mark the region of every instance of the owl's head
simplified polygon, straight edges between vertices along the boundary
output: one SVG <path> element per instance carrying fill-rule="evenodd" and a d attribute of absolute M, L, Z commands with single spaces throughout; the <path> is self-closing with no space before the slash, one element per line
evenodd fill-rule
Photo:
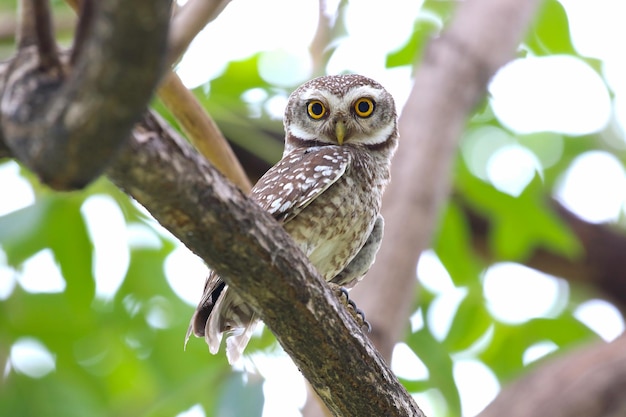
<path fill-rule="evenodd" d="M 316 78 L 302 85 L 290 95 L 286 109 L 284 121 L 286 133 L 286 142 L 285 153 L 302 146 L 342 145 L 376 147 L 385 144 L 395 145 L 397 137 L 397 117 L 393 98 L 382 86 L 373 80 L 360 75 L 336 75 Z"/>

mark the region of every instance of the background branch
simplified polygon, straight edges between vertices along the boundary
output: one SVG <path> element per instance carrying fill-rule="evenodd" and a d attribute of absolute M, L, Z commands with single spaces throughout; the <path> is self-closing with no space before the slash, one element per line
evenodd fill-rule
<path fill-rule="evenodd" d="M 552 200 L 550 205 L 575 236 L 582 247 L 581 256 L 573 258 L 558 254 L 544 248 L 537 248 L 522 262 L 528 266 L 571 282 L 593 288 L 598 294 L 614 303 L 622 312 L 626 311 L 626 286 L 623 278 L 626 274 L 626 266 L 622 257 L 626 251 L 626 236 L 608 225 L 589 223 L 579 218 L 556 201 Z M 472 239 L 472 245 L 476 252 L 489 262 L 494 261 L 489 237 L 491 224 L 488 219 L 460 202 L 470 227 Z"/>
<path fill-rule="evenodd" d="M 384 241 L 375 263 L 366 278 L 352 293 L 358 304 L 365 312 L 373 327 L 371 338 L 385 358 L 389 361 L 394 346 L 406 330 L 416 287 L 416 265 L 420 254 L 429 245 L 438 220 L 438 214 L 449 193 L 452 164 L 466 119 L 476 104 L 485 94 L 487 82 L 499 68 L 512 58 L 539 4 L 539 0 L 520 2 L 513 0 L 478 0 L 470 2 L 460 2 L 454 18 L 447 29 L 427 49 L 415 77 L 415 83 L 400 118 L 400 145 L 392 165 L 392 181 L 384 197 L 383 214 L 386 220 Z M 416 184 L 408 189 L 407 184 Z"/>
<path fill-rule="evenodd" d="M 533 371 L 506 387 L 498 396 L 478 417 L 494 417 L 498 416 L 519 417 L 590 417 L 594 416 L 609 417 L 618 417 L 626 414 L 626 347 L 626 336 L 622 336 L 609 344 L 601 343 L 582 348 L 562 357 L 544 361 Z"/>

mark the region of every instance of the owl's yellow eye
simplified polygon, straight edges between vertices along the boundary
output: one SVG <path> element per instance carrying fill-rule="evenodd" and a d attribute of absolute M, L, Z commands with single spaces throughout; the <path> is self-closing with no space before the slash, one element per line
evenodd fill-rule
<path fill-rule="evenodd" d="M 362 118 L 366 118 L 370 116 L 373 112 L 375 108 L 375 103 L 372 99 L 363 97 L 357 100 L 354 105 L 354 110 L 357 116 Z"/>
<path fill-rule="evenodd" d="M 320 119 L 326 115 L 326 107 L 321 101 L 317 100 L 312 100 L 307 103 L 307 109 L 308 115 L 312 118 L 316 120 Z"/>

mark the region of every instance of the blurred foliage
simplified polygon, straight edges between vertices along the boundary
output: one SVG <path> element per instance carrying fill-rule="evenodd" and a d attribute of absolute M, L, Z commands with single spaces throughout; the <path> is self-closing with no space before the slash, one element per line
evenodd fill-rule
<path fill-rule="evenodd" d="M 29 293 L 18 285 L 0 305 L 0 361 L 6 368 L 0 384 L 0 416 L 174 416 L 200 403 L 207 416 L 260 416 L 263 400 L 262 381 L 231 370 L 223 355 L 210 356 L 204 343 L 190 343 L 183 352 L 183 339 L 193 308 L 178 298 L 167 283 L 162 265 L 177 244 L 160 232 L 154 231 L 158 246 L 129 244 L 130 264 L 122 285 L 111 300 L 96 299 L 93 271 L 93 243 L 80 207 L 92 195 L 108 195 L 120 205 L 128 227 L 135 225 L 151 227 L 153 223 L 123 194 L 103 178 L 83 192 L 60 194 L 43 189 L 32 175 L 23 170 L 22 174 L 35 190 L 35 204 L 0 217 L 0 262 L 18 275 L 30 257 L 49 248 L 65 279 L 66 289 L 59 293 Z M 548 207 L 546 201 L 557 181 L 575 157 L 588 150 L 608 147 L 594 135 L 574 139 L 552 133 L 516 135 L 499 124 L 486 101 L 468 124 L 464 147 L 472 134 L 487 128 L 506 135 L 506 140 L 530 150 L 542 164 L 542 176 L 537 175 L 517 198 L 502 192 L 475 173 L 459 155 L 454 175 L 455 197 L 444 210 L 433 247 L 456 288 L 465 290 L 444 338 L 436 337 L 428 323 L 407 334 L 406 341 L 430 372 L 424 380 L 403 380 L 410 392 L 438 391 L 446 404 L 438 406 L 435 416 L 460 416 L 460 397 L 453 374 L 454 360 L 460 355 L 481 360 L 503 384 L 525 371 L 523 355 L 534 343 L 549 340 L 562 350 L 598 336 L 572 316 L 580 300 L 570 300 L 554 315 L 513 325 L 498 320 L 487 308 L 483 288 L 484 271 L 490 264 L 473 249 L 469 226 L 459 201 L 491 220 L 489 247 L 494 261 L 508 260 L 522 263 L 533 249 L 541 247 L 572 258 L 580 256 L 580 246 L 570 231 Z M 287 96 L 292 88 L 270 85 L 258 74 L 258 54 L 229 64 L 222 74 L 194 92 L 232 142 L 269 163 L 279 159 L 281 152 L 282 123 L 269 113 L 266 106 L 271 97 Z M 535 55 L 566 54 L 576 55 L 569 36 L 567 16 L 559 2 L 547 0 L 529 32 L 524 47 Z M 449 21 L 456 2 L 428 0 L 415 20 L 414 31 L 403 47 L 388 53 L 387 67 L 412 66 L 428 41 Z M 15 371 L 9 360 L 12 345 L 23 338 L 36 338 L 51 352 L 55 362 L 55 370 L 38 379 Z M 415 307 L 424 318 L 429 316 L 439 295 L 424 288 L 416 298 L 419 302 Z M 273 337 L 265 330 L 261 337 L 254 338 L 247 352 L 277 349 Z M 147 318 L 156 305 L 168 317 L 167 326 L 154 327 Z M 0 1 L 0 11 L 14 10 L 13 2 Z M 154 107 L 177 126 L 157 100 Z M 244 98 L 252 89 L 260 99 L 252 102 Z M 493 142 L 485 160 L 499 148 Z M 118 237 L 121 245 L 128 244 L 125 236 Z M 597 62 L 581 57 L 598 69 Z M 54 2 L 55 7 L 63 8 L 62 2 Z"/>

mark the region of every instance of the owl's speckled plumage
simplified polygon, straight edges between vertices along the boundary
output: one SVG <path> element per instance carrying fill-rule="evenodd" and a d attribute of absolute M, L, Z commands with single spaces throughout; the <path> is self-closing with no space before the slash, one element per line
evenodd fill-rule
<path fill-rule="evenodd" d="M 250 197 L 279 221 L 316 268 L 325 280 L 343 286 L 351 287 L 365 274 L 373 262 L 382 238 L 383 221 L 379 213 L 384 189 L 389 180 L 390 161 L 398 141 L 395 106 L 392 97 L 381 85 L 370 79 L 359 75 L 343 75 L 316 78 L 302 85 L 291 94 L 286 109 L 284 123 L 286 132 L 285 147 L 283 158 L 263 176 L 252 189 Z M 258 318 L 249 306 L 242 302 L 215 273 L 211 273 L 205 285 L 203 296 L 192 319 L 188 335 L 204 336 L 212 354 L 218 352 L 223 332 L 227 334 L 227 354 L 230 363 L 237 361 L 249 340 Z"/>

